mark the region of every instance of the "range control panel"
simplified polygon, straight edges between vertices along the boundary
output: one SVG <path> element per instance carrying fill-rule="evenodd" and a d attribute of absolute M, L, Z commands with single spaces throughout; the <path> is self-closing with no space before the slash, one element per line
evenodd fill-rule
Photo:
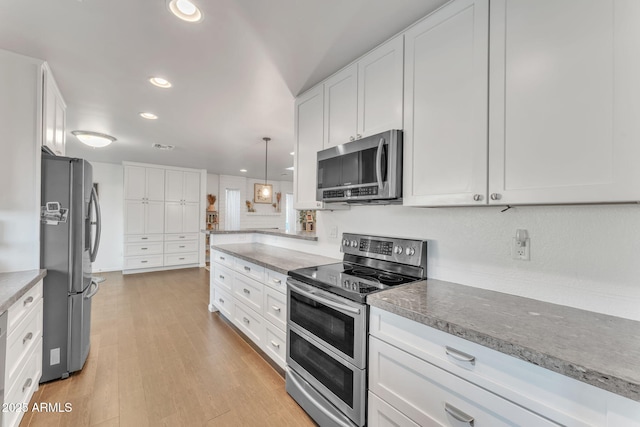
<path fill-rule="evenodd" d="M 417 266 L 422 266 L 426 261 L 426 241 L 422 240 L 418 240 L 359 235 L 344 232 L 340 250 L 344 253 L 388 261 L 392 261 Z"/>

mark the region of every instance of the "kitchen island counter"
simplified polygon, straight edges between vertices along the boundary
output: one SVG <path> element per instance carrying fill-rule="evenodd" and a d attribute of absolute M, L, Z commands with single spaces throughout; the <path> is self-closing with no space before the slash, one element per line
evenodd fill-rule
<path fill-rule="evenodd" d="M 431 279 L 404 286 L 400 286 L 368 296 L 367 303 L 373 306 L 550 370 L 636 401 L 640 400 L 640 322 L 483 289 Z"/>
<path fill-rule="evenodd" d="M 212 245 L 211 248 L 245 260 L 286 275 L 291 270 L 319 265 L 340 262 L 341 260 L 312 254 L 260 243 L 237 243 L 233 244 Z"/>
<path fill-rule="evenodd" d="M 313 241 L 317 241 L 318 239 L 315 232 L 299 231 L 290 231 L 274 228 L 272 229 L 254 229 L 232 230 L 203 230 L 203 232 L 213 235 L 236 234 L 261 234 L 304 240 Z"/>
<path fill-rule="evenodd" d="M 0 313 L 5 311 L 18 300 L 36 284 L 46 276 L 47 271 L 43 269 L 36 269 L 24 271 L 0 273 Z"/>

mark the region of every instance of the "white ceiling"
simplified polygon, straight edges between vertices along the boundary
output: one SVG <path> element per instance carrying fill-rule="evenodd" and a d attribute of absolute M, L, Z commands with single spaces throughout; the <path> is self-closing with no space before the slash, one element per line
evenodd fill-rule
<path fill-rule="evenodd" d="M 195 0 L 203 12 L 205 20 L 196 24 L 184 23 L 167 11 L 165 0 L 1 0 L 0 5 L 0 48 L 48 61 L 67 104 L 67 154 L 95 161 L 119 163 L 123 160 L 206 169 L 211 173 L 241 175 L 239 168 L 248 169 L 247 177 L 264 178 L 264 135 L 272 138 L 269 148 L 269 180 L 292 180 L 292 172 L 284 169 L 293 165 L 293 103 L 294 97 L 441 5 L 447 0 Z M 91 150 L 68 132 L 76 129 L 97 131 L 115 136 L 119 140 L 105 148 Z M 151 86 L 146 78 L 157 75 L 169 79 L 175 86 L 165 90 Z M 176 145 L 175 151 L 161 151 L 150 148 L 153 143 Z M 154 112 L 160 118 L 155 121 L 144 120 L 137 115 L 142 111 Z"/>

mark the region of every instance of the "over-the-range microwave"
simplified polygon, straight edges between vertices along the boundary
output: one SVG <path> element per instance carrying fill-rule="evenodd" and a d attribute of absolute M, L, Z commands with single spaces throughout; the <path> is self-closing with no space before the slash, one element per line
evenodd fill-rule
<path fill-rule="evenodd" d="M 402 130 L 390 130 L 317 152 L 317 188 L 316 199 L 326 202 L 369 203 L 393 203 L 400 202 L 402 197 L 402 163 L 403 151 Z"/>

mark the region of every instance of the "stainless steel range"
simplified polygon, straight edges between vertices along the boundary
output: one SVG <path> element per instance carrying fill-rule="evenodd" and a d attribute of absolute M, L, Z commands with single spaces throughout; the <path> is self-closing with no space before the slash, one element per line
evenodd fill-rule
<path fill-rule="evenodd" d="M 340 250 L 344 253 L 343 262 L 290 271 L 287 283 L 288 304 L 287 325 L 287 357 L 286 390 L 320 426 L 362 426 L 366 424 L 366 405 L 368 308 L 365 302 L 367 295 L 394 286 L 415 282 L 426 278 L 427 241 L 351 234 L 344 233 Z"/>

